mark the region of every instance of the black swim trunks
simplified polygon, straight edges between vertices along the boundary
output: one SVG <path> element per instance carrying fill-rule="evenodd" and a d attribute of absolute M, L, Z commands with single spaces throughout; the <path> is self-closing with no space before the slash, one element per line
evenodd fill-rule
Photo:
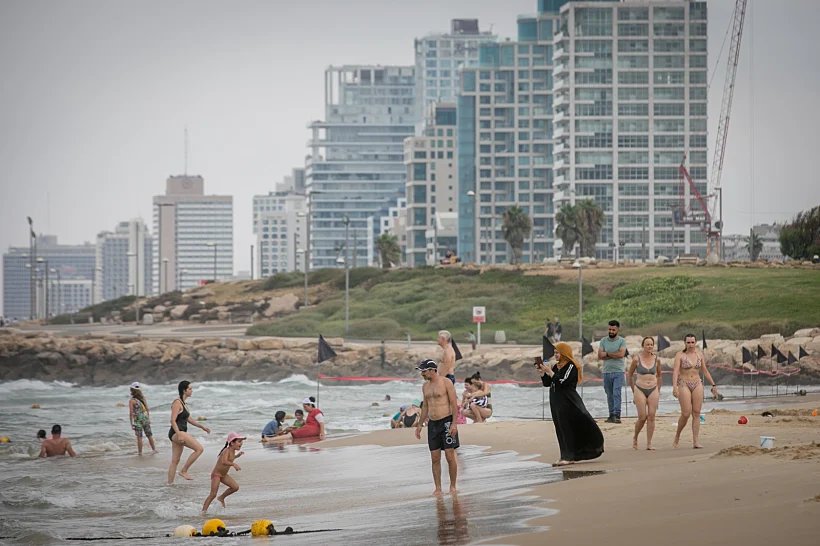
<path fill-rule="evenodd" d="M 452 383 L 455 384 L 455 378 L 454 374 L 446 374 L 445 377 L 450 380 L 451 380 Z"/>
<path fill-rule="evenodd" d="M 456 449 L 460 446 L 457 433 L 451 437 L 449 434 L 450 427 L 452 423 L 452 416 L 448 416 L 438 420 L 429 420 L 428 425 L 428 444 L 430 451 L 445 449 Z"/>

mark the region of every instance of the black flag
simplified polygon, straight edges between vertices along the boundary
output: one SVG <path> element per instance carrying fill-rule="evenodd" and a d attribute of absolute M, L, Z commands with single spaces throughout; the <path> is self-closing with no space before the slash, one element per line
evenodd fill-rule
<path fill-rule="evenodd" d="M 794 356 L 791 351 L 789 351 L 788 356 L 787 362 L 791 365 L 797 363 L 798 361 L 799 360 L 795 357 Z"/>
<path fill-rule="evenodd" d="M 763 349 L 759 344 L 757 347 L 757 358 L 760 359 L 765 357 L 766 355 L 765 351 Z"/>
<path fill-rule="evenodd" d="M 801 345 L 799 348 L 798 360 L 803 358 L 804 357 L 808 356 L 808 354 Z"/>
<path fill-rule="evenodd" d="M 455 355 L 455 360 L 457 361 L 463 358 L 463 357 L 456 343 L 454 338 L 451 337 L 451 345 L 454 351 Z"/>
<path fill-rule="evenodd" d="M 707 342 L 705 336 L 705 330 L 702 330 L 702 348 L 705 349 L 707 348 Z"/>
<path fill-rule="evenodd" d="M 326 341 L 320 333 L 318 344 L 318 362 L 321 363 L 325 361 L 333 358 L 337 356 L 335 352 L 331 347 Z"/>
<path fill-rule="evenodd" d="M 582 357 L 583 357 L 594 352 L 593 348 L 586 338 L 582 336 Z"/>
<path fill-rule="evenodd" d="M 776 347 L 772 346 L 772 353 L 775 357 L 778 364 L 786 363 L 788 359 L 787 358 L 783 353 L 779 351 Z"/>
<path fill-rule="evenodd" d="M 657 343 L 657 351 L 659 352 L 664 350 L 670 347 L 671 345 L 667 340 L 662 334 L 658 334 Z"/>
<path fill-rule="evenodd" d="M 752 359 L 752 354 L 746 347 L 742 347 L 742 362 L 743 364 L 750 363 Z"/>
<path fill-rule="evenodd" d="M 543 335 L 542 342 L 542 358 L 545 363 L 549 361 L 550 359 L 554 357 L 555 353 L 555 348 L 547 337 Z"/>

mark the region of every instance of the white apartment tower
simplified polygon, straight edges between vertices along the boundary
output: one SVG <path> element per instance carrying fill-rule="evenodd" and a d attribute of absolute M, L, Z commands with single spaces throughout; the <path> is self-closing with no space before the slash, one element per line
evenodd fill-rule
<path fill-rule="evenodd" d="M 153 294 L 154 287 L 153 278 L 153 239 L 144 220 L 137 218 L 119 224 L 113 232 L 107 231 L 100 232 L 97 237 L 96 250 L 96 261 L 97 281 L 94 287 L 94 300 L 98 302 L 114 299 L 127 295 L 145 296 Z"/>
<path fill-rule="evenodd" d="M 440 215 L 452 213 L 453 218 L 458 216 L 458 164 L 455 103 L 435 103 L 430 105 L 429 113 L 422 136 L 408 138 L 405 142 L 404 158 L 407 171 L 406 194 L 407 198 L 406 219 L 406 264 L 412 267 L 436 263 L 449 251 L 457 253 L 457 247 L 445 235 L 434 229 L 436 257 L 429 254 L 427 231 L 437 227 L 433 224 Z"/>
<path fill-rule="evenodd" d="M 156 293 L 161 294 L 176 290 L 187 290 L 207 280 L 225 280 L 233 277 L 233 217 L 232 196 L 204 195 L 204 179 L 200 176 L 181 175 L 168 177 L 166 185 L 166 194 L 153 197 L 154 221 L 154 231 L 157 235 L 154 251 L 154 274 Z"/>
<path fill-rule="evenodd" d="M 297 250 L 304 247 L 306 232 L 306 196 L 288 191 L 253 196 L 253 232 L 256 237 L 254 272 L 256 278 L 264 278 L 280 272 L 302 270 L 304 266 L 303 257 Z"/>
<path fill-rule="evenodd" d="M 421 135 L 425 120 L 431 105 L 437 102 L 454 102 L 459 91 L 459 72 L 461 68 L 473 66 L 478 62 L 478 47 L 480 43 L 497 41 L 497 36 L 488 31 L 480 31 L 478 19 L 452 19 L 450 33 L 431 33 L 415 40 L 415 77 L 416 81 L 415 94 L 416 98 L 415 111 L 416 135 Z"/>
<path fill-rule="evenodd" d="M 380 224 L 379 219 L 388 214 L 389 206 L 395 206 L 405 192 L 405 170 L 403 162 L 403 140 L 413 135 L 414 95 L 414 68 L 410 66 L 371 66 L 347 65 L 327 68 L 325 75 L 325 121 L 311 122 L 312 137 L 309 143 L 312 152 L 306 161 L 305 174 L 308 204 L 311 268 L 342 267 L 337 260 L 343 253 L 347 225 L 351 234 L 355 230 L 368 241 L 350 261 L 360 264 L 373 263 L 373 242 Z"/>
<path fill-rule="evenodd" d="M 596 251 L 597 258 L 646 259 L 690 253 L 706 257 L 706 236 L 696 228 L 674 224 L 673 209 L 681 203 L 679 168 L 683 158 L 699 193 L 707 194 L 707 3 L 684 0 L 627 0 L 620 2 L 568 2 L 560 9 L 560 26 L 554 38 L 553 88 L 555 113 L 553 118 L 555 207 L 593 197 L 606 213 L 606 224 Z M 693 199 L 688 185 L 684 185 L 683 203 Z"/>

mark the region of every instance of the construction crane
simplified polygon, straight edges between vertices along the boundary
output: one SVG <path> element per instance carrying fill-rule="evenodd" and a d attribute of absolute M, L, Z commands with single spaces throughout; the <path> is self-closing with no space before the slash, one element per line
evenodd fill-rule
<path fill-rule="evenodd" d="M 688 225 L 698 225 L 701 231 L 707 234 L 707 256 L 711 256 L 711 244 L 715 242 L 717 252 L 720 257 L 720 242 L 722 238 L 723 223 L 722 216 L 722 193 L 721 178 L 724 161 L 729 124 L 743 30 L 748 0 L 737 0 L 732 17 L 731 39 L 718 128 L 714 158 L 711 171 L 711 185 L 716 192 L 711 195 L 719 198 L 718 220 L 713 227 L 712 220 L 713 214 L 704 198 L 697 190 L 685 165 L 686 154 L 679 168 L 680 179 L 678 208 L 673 213 L 674 223 Z M 692 206 L 687 206 L 684 187 L 688 184 L 699 210 Z"/>

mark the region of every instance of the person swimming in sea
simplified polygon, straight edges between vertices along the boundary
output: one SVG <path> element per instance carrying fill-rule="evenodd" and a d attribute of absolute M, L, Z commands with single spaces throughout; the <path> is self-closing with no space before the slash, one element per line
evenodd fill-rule
<path fill-rule="evenodd" d="M 62 429 L 59 424 L 55 424 L 51 429 L 52 437 L 48 439 L 43 439 L 41 445 L 41 451 L 38 457 L 51 457 L 64 455 L 68 455 L 73 458 L 77 454 L 73 451 L 70 440 L 61 437 Z"/>

